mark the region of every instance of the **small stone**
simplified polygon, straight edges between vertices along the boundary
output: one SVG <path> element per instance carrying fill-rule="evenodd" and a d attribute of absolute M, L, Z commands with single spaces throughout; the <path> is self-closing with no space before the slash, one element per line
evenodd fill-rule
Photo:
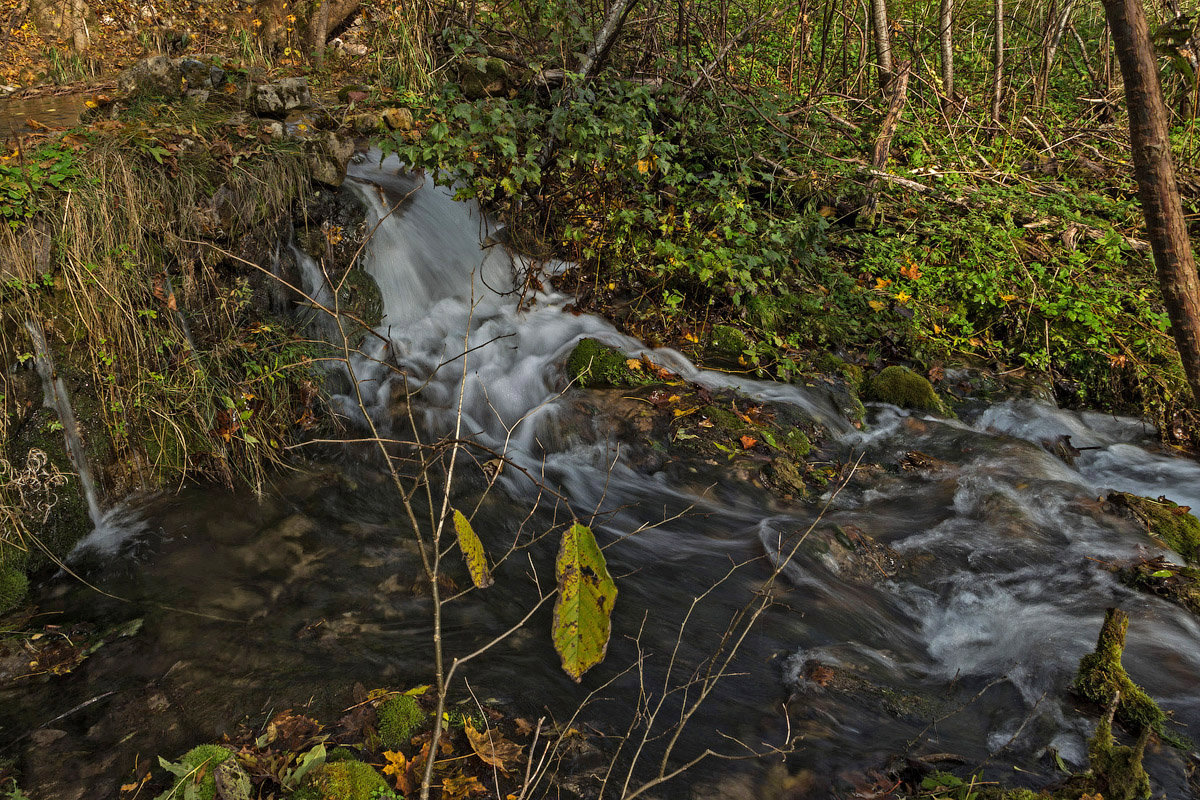
<path fill-rule="evenodd" d="M 414 119 L 411 111 L 406 108 L 394 107 L 386 109 L 382 112 L 382 119 L 390 130 L 411 131 L 414 126 Z"/>

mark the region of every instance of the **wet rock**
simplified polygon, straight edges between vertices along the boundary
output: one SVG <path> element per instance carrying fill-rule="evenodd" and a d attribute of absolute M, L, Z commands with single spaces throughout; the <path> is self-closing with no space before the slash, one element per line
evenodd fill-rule
<path fill-rule="evenodd" d="M 938 710 L 936 704 L 917 695 L 901 691 L 878 683 L 848 667 L 824 662 L 817 659 L 807 659 L 797 673 L 797 691 L 802 695 L 821 691 L 842 696 L 869 706 L 873 709 L 880 709 L 889 715 L 904 720 L 921 721 L 933 718 Z"/>
<path fill-rule="evenodd" d="M 245 90 L 245 99 L 247 110 L 257 116 L 282 118 L 291 112 L 311 107 L 312 100 L 306 77 L 293 77 L 270 83 L 248 83 Z"/>
<path fill-rule="evenodd" d="M 172 59 L 165 56 L 155 56 L 141 61 L 121 73 L 117 81 L 119 95 L 126 101 L 141 97 L 151 97 L 173 99 L 191 96 L 203 101 L 211 90 L 219 89 L 227 83 L 227 76 L 223 69 L 212 63 L 211 58 L 206 56 L 189 56 Z"/>
<path fill-rule="evenodd" d="M 736 359 L 752 346 L 752 341 L 747 333 L 736 327 L 727 325 L 714 325 L 711 330 L 708 342 L 708 349 L 715 355 L 719 357 Z"/>
<path fill-rule="evenodd" d="M 354 141 L 332 132 L 326 132 L 311 143 L 310 162 L 313 180 L 337 188 L 344 182 L 348 163 L 354 152 Z"/>
<path fill-rule="evenodd" d="M 1200 569 L 1169 563 L 1162 557 L 1133 563 L 1118 570 L 1118 578 L 1129 587 L 1161 597 L 1189 610 L 1194 614 L 1200 615 Z"/>

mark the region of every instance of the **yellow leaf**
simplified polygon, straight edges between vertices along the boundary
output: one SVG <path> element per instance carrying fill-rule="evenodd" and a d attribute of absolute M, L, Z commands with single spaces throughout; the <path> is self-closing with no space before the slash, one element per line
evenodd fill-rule
<path fill-rule="evenodd" d="M 901 291 L 893 295 L 894 299 L 898 302 L 902 304 L 906 303 L 912 297 L 907 292 Z"/>
<path fill-rule="evenodd" d="M 672 403 L 678 402 L 682 398 L 678 395 L 672 394 L 667 398 L 667 402 Z"/>
<path fill-rule="evenodd" d="M 698 408 L 683 409 L 677 408 L 673 410 L 673 415 L 677 418 L 684 416 L 689 415 L 695 412 Z"/>
<path fill-rule="evenodd" d="M 458 775 L 444 778 L 442 783 L 443 799 L 448 800 L 460 800 L 472 794 L 487 793 L 486 789 L 476 776 Z"/>
<path fill-rule="evenodd" d="M 691 343 L 698 343 L 699 339 L 694 333 L 689 332 L 685 334 L 683 338 L 687 341 Z"/>
<path fill-rule="evenodd" d="M 1000 294 L 999 296 L 1002 301 L 1007 302 L 1017 299 L 1017 295 L 1009 294 Z"/>
<path fill-rule="evenodd" d="M 626 365 L 629 369 L 634 370 L 643 370 L 643 365 L 640 359 L 631 358 L 626 360 Z"/>
<path fill-rule="evenodd" d="M 874 300 L 868 301 L 869 305 L 874 311 L 879 312 L 883 310 L 886 306 L 886 304 L 880 301 Z"/>
<path fill-rule="evenodd" d="M 877 290 L 883 290 L 890 286 L 892 282 L 891 279 L 883 278 L 877 278 L 875 288 Z"/>
<path fill-rule="evenodd" d="M 517 766 L 522 758 L 522 747 L 506 739 L 496 730 L 488 729 L 483 732 L 478 731 L 468 722 L 464 727 L 464 731 L 475 753 L 482 761 L 507 773 L 510 766 Z"/>
<path fill-rule="evenodd" d="M 454 526 L 460 548 L 462 552 L 473 582 L 477 588 L 487 588 L 495 582 L 490 573 L 482 544 L 466 517 L 455 508 L 453 516 Z"/>
<path fill-rule="evenodd" d="M 382 772 L 386 775 L 391 775 L 400 776 L 406 774 L 408 765 L 406 756 L 402 753 L 390 751 L 385 751 L 383 754 L 388 763 L 384 767 Z"/>

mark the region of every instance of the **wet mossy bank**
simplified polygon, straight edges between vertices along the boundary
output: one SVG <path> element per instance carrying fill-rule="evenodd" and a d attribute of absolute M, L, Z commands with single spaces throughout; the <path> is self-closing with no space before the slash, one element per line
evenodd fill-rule
<path fill-rule="evenodd" d="M 0 173 L 0 183 L 27 188 L 20 201 L 0 203 L 8 224 L 0 226 L 0 516 L 0 613 L 21 601 L 30 574 L 61 559 L 93 525 L 77 468 L 65 443 L 71 424 L 56 411 L 46 379 L 59 379 L 79 424 L 78 437 L 95 483 L 97 509 L 107 509 L 130 494 L 174 489 L 192 480 L 261 487 L 293 442 L 328 421 L 321 404 L 324 363 L 337 355 L 320 337 L 314 321 L 324 313 L 308 299 L 314 268 L 344 286 L 337 299 L 352 330 L 378 322 L 379 302 L 372 281 L 353 263 L 365 235 L 365 210 L 351 191 L 339 187 L 353 143 L 334 132 L 303 123 L 286 132 L 276 120 L 257 116 L 245 93 L 198 98 L 134 92 L 89 126 L 24 141 L 24 161 Z M 30 333 L 33 325 L 45 331 L 45 354 Z"/>

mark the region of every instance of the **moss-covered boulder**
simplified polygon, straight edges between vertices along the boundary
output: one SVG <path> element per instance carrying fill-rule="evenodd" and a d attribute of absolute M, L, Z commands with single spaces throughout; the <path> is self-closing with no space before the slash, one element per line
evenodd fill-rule
<path fill-rule="evenodd" d="M 1136 562 L 1120 569 L 1117 573 L 1120 580 L 1128 586 L 1136 590 L 1156 595 L 1184 607 L 1196 615 L 1200 615 L 1200 569 L 1169 563 L 1163 557 Z"/>
<path fill-rule="evenodd" d="M 1180 555 L 1191 565 L 1200 565 L 1200 521 L 1188 509 L 1162 497 L 1156 500 L 1122 492 L 1113 492 L 1108 495 L 1107 502 L 1119 512 L 1134 519 L 1142 524 L 1150 535 Z"/>
<path fill-rule="evenodd" d="M 610 387 L 627 388 L 646 384 L 648 380 L 630 367 L 626 358 L 622 353 L 591 338 L 585 338 L 579 342 L 569 356 L 566 363 L 566 371 L 568 378 L 582 388 L 603 388 Z"/>
<path fill-rule="evenodd" d="M 388 698 L 378 709 L 380 739 L 383 746 L 388 750 L 397 751 L 408 742 L 425 721 L 426 715 L 415 698 L 408 695 L 399 695 Z"/>
<path fill-rule="evenodd" d="M 458 66 L 458 86 L 467 99 L 474 100 L 505 95 L 510 87 L 508 64 L 497 58 L 465 58 Z"/>
<path fill-rule="evenodd" d="M 870 380 L 866 387 L 865 397 L 870 400 L 892 404 L 903 408 L 940 414 L 948 413 L 944 404 L 929 381 L 924 377 L 903 366 L 893 365 L 884 369 Z"/>
<path fill-rule="evenodd" d="M 357 761 L 341 761 L 334 763 L 326 763 L 310 772 L 309 784 L 320 800 L 370 800 L 390 788 L 384 778 L 370 765 Z"/>
<path fill-rule="evenodd" d="M 1107 611 L 1095 651 L 1082 658 L 1074 683 L 1074 689 L 1079 695 L 1106 708 L 1117 699 L 1116 718 L 1133 732 L 1139 733 L 1147 728 L 1162 733 L 1165 715 L 1156 703 L 1130 679 L 1122 664 L 1122 657 L 1129 620 L 1125 612 L 1112 608 Z"/>
<path fill-rule="evenodd" d="M 710 351 L 716 356 L 735 359 L 752 347 L 752 341 L 747 333 L 736 327 L 727 325 L 714 325 L 711 329 L 708 344 Z"/>
<path fill-rule="evenodd" d="M 19 604 L 24 598 L 28 592 L 29 582 L 22 569 L 11 565 L 0 563 L 0 614 L 5 613 Z"/>

